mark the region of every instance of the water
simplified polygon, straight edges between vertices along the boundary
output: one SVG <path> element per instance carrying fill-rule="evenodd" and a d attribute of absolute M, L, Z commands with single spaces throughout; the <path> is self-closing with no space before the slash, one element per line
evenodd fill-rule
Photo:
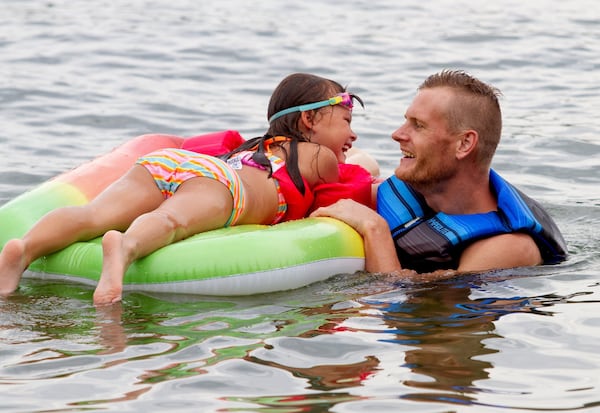
<path fill-rule="evenodd" d="M 366 99 L 366 111 L 355 110 L 354 127 L 360 138 L 358 145 L 378 158 L 385 176 L 391 174 L 398 160 L 398 146 L 389 139 L 424 76 L 444 68 L 462 68 L 503 90 L 504 135 L 493 167 L 548 208 L 564 232 L 571 254 L 569 261 L 558 266 L 504 271 L 424 286 L 408 286 L 364 274 L 345 275 L 295 291 L 232 299 L 211 297 L 126 295 L 122 307 L 97 311 L 91 304 L 91 290 L 83 286 L 25 280 L 17 294 L 0 302 L 0 410 L 15 412 L 88 411 L 222 411 L 302 412 L 600 411 L 600 235 L 600 143 L 600 8 L 593 0 L 472 3 L 465 1 L 371 1 L 355 0 L 319 2 L 148 0 L 70 1 L 3 0 L 0 12 L 0 204 L 60 173 L 105 152 L 136 135 L 152 132 L 189 136 L 224 129 L 237 129 L 248 138 L 265 132 L 268 95 L 283 76 L 296 71 L 308 71 L 336 79 Z"/>

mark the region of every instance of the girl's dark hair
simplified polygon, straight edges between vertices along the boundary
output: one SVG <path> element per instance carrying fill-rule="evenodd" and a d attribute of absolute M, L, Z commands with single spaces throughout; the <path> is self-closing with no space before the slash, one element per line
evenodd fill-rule
<path fill-rule="evenodd" d="M 322 101 L 345 91 L 344 87 L 335 81 L 311 74 L 301 73 L 294 73 L 283 79 L 276 88 L 271 96 L 268 108 L 267 119 L 277 112 L 292 107 Z M 305 191 L 304 184 L 298 166 L 298 155 L 297 148 L 298 142 L 310 142 L 298 129 L 298 121 L 302 112 L 293 112 L 272 121 L 265 135 L 250 139 L 229 153 L 221 156 L 226 159 L 236 153 L 258 147 L 252 158 L 256 162 L 266 168 L 269 172 L 269 178 L 272 174 L 271 165 L 265 154 L 264 140 L 277 136 L 284 136 L 290 138 L 289 153 L 285 152 L 287 169 L 292 181 L 303 195 Z M 286 150 L 282 145 L 282 150 Z"/>

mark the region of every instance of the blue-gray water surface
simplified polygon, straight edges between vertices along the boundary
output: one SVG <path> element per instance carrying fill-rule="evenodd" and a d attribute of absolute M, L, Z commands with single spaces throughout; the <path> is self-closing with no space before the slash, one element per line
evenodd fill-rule
<path fill-rule="evenodd" d="M 378 159 L 384 176 L 391 174 L 399 159 L 399 147 L 389 136 L 399 125 L 420 81 L 443 68 L 463 69 L 503 90 L 504 132 L 493 167 L 551 211 L 569 244 L 570 260 L 556 266 L 501 271 L 427 285 L 406 285 L 368 274 L 345 274 L 295 291 L 234 298 L 127 294 L 122 305 L 98 310 L 92 304 L 90 287 L 27 279 L 13 296 L 0 300 L 0 411 L 15 412 L 101 411 L 420 412 L 486 411 L 523 412 L 600 411 L 600 115 L 600 8 L 594 0 L 469 2 L 465 1 L 332 0 L 328 2 L 147 0 L 3 0 L 0 9 L 0 204 L 142 133 L 165 133 L 187 136 L 233 128 L 250 138 L 266 130 L 266 107 L 271 91 L 286 74 L 303 70 L 335 79 L 365 99 L 366 110 L 355 109 L 353 127 L 360 137 L 357 144 Z"/>

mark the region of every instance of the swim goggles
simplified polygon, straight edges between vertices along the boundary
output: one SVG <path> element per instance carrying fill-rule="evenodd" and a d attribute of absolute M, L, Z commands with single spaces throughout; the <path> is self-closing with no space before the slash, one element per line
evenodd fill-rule
<path fill-rule="evenodd" d="M 353 99 L 357 99 L 362 105 L 362 101 L 356 96 L 346 92 L 337 94 L 337 95 L 326 100 L 321 101 L 292 107 L 277 112 L 269 118 L 269 123 L 271 123 L 276 119 L 287 114 L 295 112 L 301 112 L 316 109 L 327 106 L 332 106 L 340 104 L 352 111 L 353 105 Z"/>

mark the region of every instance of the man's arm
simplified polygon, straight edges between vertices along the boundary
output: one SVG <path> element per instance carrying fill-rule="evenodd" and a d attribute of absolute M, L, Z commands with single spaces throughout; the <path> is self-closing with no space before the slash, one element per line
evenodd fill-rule
<path fill-rule="evenodd" d="M 495 269 L 509 268 L 538 265 L 542 263 L 542 259 L 540 251 L 531 236 L 523 233 L 506 234 L 498 235 L 477 241 L 472 244 L 464 250 L 461 256 L 458 269 L 459 272 L 464 272 L 485 271 Z"/>
<path fill-rule="evenodd" d="M 387 223 L 377 212 L 361 204 L 351 200 L 343 199 L 330 206 L 320 208 L 313 212 L 310 216 L 326 216 L 338 219 L 353 227 L 363 238 L 366 262 L 366 272 L 394 274 L 413 281 L 429 281 L 450 278 L 465 272 L 477 272 L 498 269 L 538 265 L 542 263 L 541 254 L 536 244 L 529 235 L 521 233 L 503 234 L 480 240 L 472 244 L 463 251 L 457 270 L 443 270 L 425 274 L 418 274 L 413 271 L 403 270 L 397 255 L 393 240 Z"/>
<path fill-rule="evenodd" d="M 343 199 L 330 206 L 318 208 L 310 216 L 325 216 L 335 218 L 346 223 L 355 229 L 363 238 L 365 251 L 366 271 L 376 273 L 396 273 L 402 270 L 395 248 L 387 222 L 375 211 L 357 202 L 347 199 Z"/>

